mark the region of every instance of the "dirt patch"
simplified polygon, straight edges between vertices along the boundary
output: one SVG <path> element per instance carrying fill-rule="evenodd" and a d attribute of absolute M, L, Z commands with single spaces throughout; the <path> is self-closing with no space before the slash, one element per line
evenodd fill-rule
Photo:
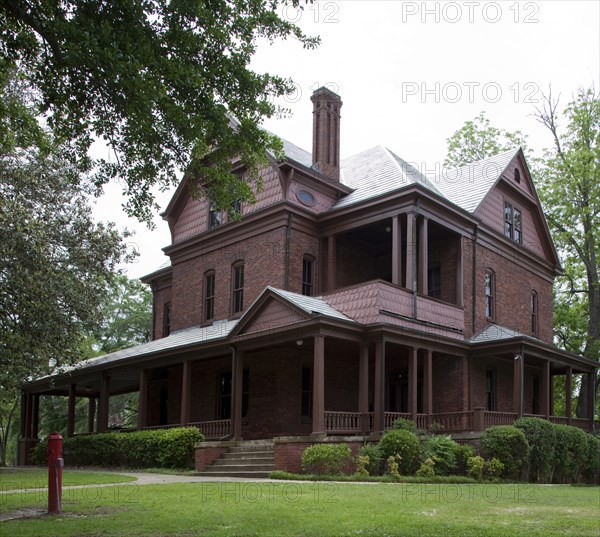
<path fill-rule="evenodd" d="M 47 515 L 47 510 L 43 509 L 35 508 L 23 508 L 13 511 L 5 513 L 0 513 L 0 522 L 19 519 L 26 519 L 39 518 Z"/>

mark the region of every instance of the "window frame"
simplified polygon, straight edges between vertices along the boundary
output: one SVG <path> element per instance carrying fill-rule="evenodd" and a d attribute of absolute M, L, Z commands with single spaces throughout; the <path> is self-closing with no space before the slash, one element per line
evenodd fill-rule
<path fill-rule="evenodd" d="M 519 169 L 515 167 L 514 170 L 514 179 L 516 183 L 520 183 L 521 181 L 521 176 L 520 171 Z"/>
<path fill-rule="evenodd" d="M 497 371 L 493 368 L 486 368 L 485 373 L 486 408 L 487 411 L 496 411 L 497 405 Z"/>
<path fill-rule="evenodd" d="M 171 308 L 171 302 L 166 302 L 163 307 L 163 324 L 162 337 L 168 337 L 171 332 L 171 317 L 172 313 Z"/>
<path fill-rule="evenodd" d="M 484 284 L 485 294 L 485 309 L 486 319 L 489 320 L 494 321 L 496 316 L 495 314 L 496 306 L 496 289 L 495 272 L 490 269 L 486 269 L 485 274 Z"/>
<path fill-rule="evenodd" d="M 205 323 L 214 320 L 214 309 L 216 290 L 216 273 L 214 269 L 212 269 L 205 272 L 204 277 L 204 284 L 203 289 L 204 293 L 203 310 L 203 316 Z M 212 282 L 212 287 L 208 285 Z"/>
<path fill-rule="evenodd" d="M 539 307 L 538 294 L 536 290 L 532 290 L 531 295 L 531 336 L 536 338 L 539 337 Z"/>
<path fill-rule="evenodd" d="M 222 225 L 223 221 L 222 215 L 222 211 L 217 207 L 216 201 L 212 200 L 209 203 L 209 214 L 208 221 L 209 229 L 214 229 Z"/>
<path fill-rule="evenodd" d="M 302 271 L 301 294 L 305 296 L 315 296 L 315 260 L 312 256 L 304 255 L 302 261 Z M 308 279 L 307 277 L 307 266 L 309 269 Z"/>
<path fill-rule="evenodd" d="M 441 300 L 442 290 L 442 269 L 440 261 L 432 261 L 434 262 L 429 262 L 428 267 L 427 275 L 428 283 L 428 296 L 436 299 Z"/>
<path fill-rule="evenodd" d="M 232 289 L 231 298 L 231 310 L 234 316 L 244 311 L 244 300 L 245 270 L 244 261 L 238 261 L 232 265 L 232 280 L 231 285 Z"/>
<path fill-rule="evenodd" d="M 504 211 L 503 215 L 504 223 L 504 236 L 509 239 L 521 244 L 523 243 L 523 215 L 522 210 L 518 208 L 512 203 L 505 200 L 504 203 Z"/>

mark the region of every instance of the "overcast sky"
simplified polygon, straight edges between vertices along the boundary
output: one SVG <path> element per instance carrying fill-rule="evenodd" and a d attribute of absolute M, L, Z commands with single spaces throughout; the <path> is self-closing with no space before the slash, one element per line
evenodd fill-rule
<path fill-rule="evenodd" d="M 426 173 L 436 173 L 445 157 L 447 137 L 483 110 L 495 127 L 527 133 L 529 145 L 538 153 L 552 144 L 548 134 L 535 120 L 533 113 L 550 86 L 563 105 L 570 101 L 578 87 L 600 86 L 600 2 L 563 0 L 514 1 L 426 1 L 322 0 L 302 10 L 280 7 L 280 15 L 298 24 L 308 34 L 321 36 L 321 45 L 314 51 L 305 50 L 295 41 L 261 46 L 253 64 L 255 70 L 290 77 L 295 81 L 297 90 L 293 96 L 277 103 L 292 109 L 292 118 L 267 120 L 264 127 L 301 147 L 311 151 L 312 112 L 311 93 L 324 84 L 340 95 L 343 101 L 340 139 L 342 158 L 380 144 L 385 146 Z M 136 263 L 125 268 L 133 278 L 150 273 L 167 260 L 161 250 L 170 240 L 167 224 L 157 215 L 157 229 L 151 232 L 134 220 L 126 218 L 119 209 L 121 202 L 118 185 L 111 185 L 97 205 L 98 218 L 114 221 L 137 232 L 131 240 L 141 254 Z M 164 210 L 170 196 L 164 193 L 159 199 Z"/>

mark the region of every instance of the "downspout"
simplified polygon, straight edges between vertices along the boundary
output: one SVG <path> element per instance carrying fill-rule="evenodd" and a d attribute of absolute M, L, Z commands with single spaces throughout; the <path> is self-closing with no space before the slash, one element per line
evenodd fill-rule
<path fill-rule="evenodd" d="M 473 242 L 472 267 L 472 332 L 474 336 L 476 329 L 476 308 L 477 286 L 477 276 L 476 272 L 477 266 L 477 245 L 479 226 L 476 224 Z"/>
<path fill-rule="evenodd" d="M 152 301 L 152 320 L 151 335 L 151 339 L 152 341 L 156 339 L 155 336 L 156 309 L 156 283 L 153 279 L 153 281 L 151 281 Z"/>
<path fill-rule="evenodd" d="M 417 273 L 418 267 L 418 255 L 421 253 L 418 251 L 417 240 L 417 232 L 419 211 L 420 205 L 419 200 L 417 197 L 416 208 L 414 214 L 413 226 L 412 227 L 412 246 L 413 250 L 412 259 L 412 277 L 413 307 L 413 318 L 417 319 L 418 310 L 417 307 L 417 293 L 418 277 Z"/>
<path fill-rule="evenodd" d="M 292 229 L 292 215 L 290 212 L 288 215 L 288 222 L 286 230 L 285 248 L 284 275 L 284 289 L 288 291 L 289 283 L 289 271 L 290 253 L 290 249 Z"/>
<path fill-rule="evenodd" d="M 228 348 L 231 350 L 232 366 L 231 364 L 232 372 L 231 395 L 231 409 L 230 418 L 231 422 L 229 434 L 225 435 L 218 440 L 223 441 L 233 438 L 234 405 L 235 406 L 234 398 L 235 396 L 234 387 L 234 383 L 236 379 L 234 379 L 236 366 L 236 361 L 237 357 L 236 353 L 236 349 L 234 345 L 232 345 Z"/>

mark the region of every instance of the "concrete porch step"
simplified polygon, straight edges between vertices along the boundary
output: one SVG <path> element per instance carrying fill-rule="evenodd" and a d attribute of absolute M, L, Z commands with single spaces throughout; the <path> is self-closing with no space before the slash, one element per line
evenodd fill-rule
<path fill-rule="evenodd" d="M 271 442 L 257 441 L 249 441 L 231 447 L 210 465 L 197 474 L 208 477 L 230 477 L 253 478 L 268 478 L 271 471 L 275 470 L 274 463 L 274 447 Z"/>

